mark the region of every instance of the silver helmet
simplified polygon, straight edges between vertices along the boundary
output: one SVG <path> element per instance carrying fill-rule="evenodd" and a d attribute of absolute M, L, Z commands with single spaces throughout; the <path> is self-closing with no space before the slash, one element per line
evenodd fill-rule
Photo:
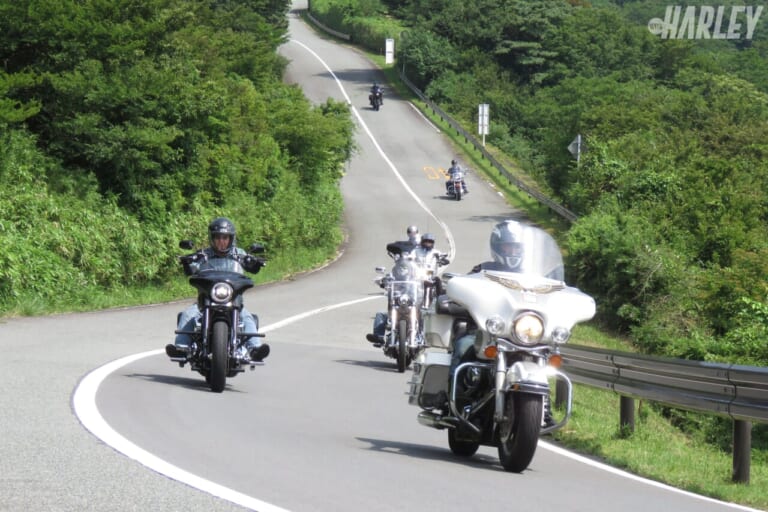
<path fill-rule="evenodd" d="M 414 243 L 418 243 L 420 239 L 418 226 L 414 225 L 410 225 L 407 229 L 407 234 L 409 241 L 413 242 Z"/>
<path fill-rule="evenodd" d="M 511 270 L 517 270 L 521 263 L 523 256 L 523 246 L 521 242 L 521 227 L 519 223 L 515 221 L 508 220 L 499 223 L 495 226 L 491 234 L 490 241 L 491 254 L 494 261 L 509 268 Z"/>

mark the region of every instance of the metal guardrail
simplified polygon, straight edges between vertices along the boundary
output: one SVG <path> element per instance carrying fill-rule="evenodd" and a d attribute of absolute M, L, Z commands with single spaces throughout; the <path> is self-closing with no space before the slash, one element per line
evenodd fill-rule
<path fill-rule="evenodd" d="M 751 422 L 768 423 L 768 368 L 743 366 L 725 363 L 713 363 L 658 357 L 576 346 L 565 346 L 560 348 L 563 358 L 563 369 L 574 382 L 614 392 L 623 398 L 620 425 L 634 427 L 633 406 L 623 401 L 628 398 L 646 399 L 672 407 L 729 417 L 734 420 L 734 441 L 733 445 L 734 481 L 748 482 L 751 444 Z"/>
<path fill-rule="evenodd" d="M 330 28 L 325 25 L 318 20 L 313 16 L 308 9 L 307 15 L 310 20 L 319 27 L 325 31 L 335 36 L 348 41 L 351 41 L 351 35 L 340 32 Z"/>
<path fill-rule="evenodd" d="M 606 389 L 625 396 L 647 399 L 683 409 L 720 415 L 734 419 L 768 423 L 768 368 L 743 366 L 724 363 L 711 363 L 650 356 L 586 347 L 565 346 L 560 348 L 563 356 L 563 368 L 575 382 Z"/>

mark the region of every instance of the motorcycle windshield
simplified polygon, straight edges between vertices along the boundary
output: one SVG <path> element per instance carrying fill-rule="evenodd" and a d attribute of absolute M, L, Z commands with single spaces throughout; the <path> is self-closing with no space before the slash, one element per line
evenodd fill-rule
<path fill-rule="evenodd" d="M 425 279 L 427 275 L 427 271 L 425 263 L 417 258 L 414 252 L 403 254 L 396 262 L 392 269 L 392 276 L 397 281 L 402 281 L 421 280 Z"/>
<path fill-rule="evenodd" d="M 560 281 L 564 281 L 564 267 L 561 250 L 554 238 L 542 229 L 533 226 L 521 225 L 520 240 L 522 247 L 521 264 L 515 272 L 534 278 L 541 277 Z"/>
<path fill-rule="evenodd" d="M 199 266 L 199 272 L 213 271 L 239 273 L 240 274 L 244 274 L 244 269 L 238 261 L 231 258 L 210 258 Z"/>

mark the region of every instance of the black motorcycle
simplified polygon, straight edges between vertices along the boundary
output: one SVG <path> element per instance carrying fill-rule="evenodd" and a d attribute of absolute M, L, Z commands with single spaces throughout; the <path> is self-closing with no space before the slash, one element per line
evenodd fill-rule
<path fill-rule="evenodd" d="M 259 362 L 251 361 L 248 353 L 247 342 L 253 337 L 265 337 L 259 332 L 242 332 L 240 315 L 243 307 L 243 293 L 254 286 L 253 281 L 244 274 L 244 267 L 248 267 L 248 259 L 255 258 L 249 254 L 237 255 L 225 258 L 208 258 L 204 252 L 198 251 L 192 254 L 180 257 L 181 264 L 199 263 L 199 270 L 189 278 L 189 283 L 198 290 L 198 307 L 202 314 L 199 324 L 192 331 L 176 330 L 175 334 L 189 334 L 192 340 L 187 357 L 172 357 L 171 361 L 178 362 L 181 368 L 189 361 L 192 370 L 204 376 L 212 391 L 223 392 L 228 377 L 234 377 L 248 367 L 254 369 Z M 254 243 L 249 249 L 250 254 L 259 254 L 264 252 L 264 246 Z M 193 242 L 186 240 L 180 243 L 180 248 L 187 250 L 195 248 Z"/>
<path fill-rule="evenodd" d="M 374 110 L 378 111 L 383 103 L 383 97 L 381 89 L 379 89 L 374 91 L 369 94 L 369 101 L 371 106 Z"/>

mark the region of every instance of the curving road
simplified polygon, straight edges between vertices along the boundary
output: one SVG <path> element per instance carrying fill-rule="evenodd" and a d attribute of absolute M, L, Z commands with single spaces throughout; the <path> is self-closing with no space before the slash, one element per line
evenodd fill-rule
<path fill-rule="evenodd" d="M 373 266 L 388 264 L 383 245 L 404 235 L 405 226 L 414 223 L 438 235 L 438 246 L 456 253 L 449 270 L 461 272 L 487 257 L 487 237 L 494 221 L 516 215 L 492 188 L 469 175 L 470 195 L 459 203 L 445 198 L 438 170 L 446 168 L 453 152 L 440 133 L 409 104 L 389 95 L 379 113 L 367 108 L 367 91 L 374 79 L 381 79 L 370 62 L 357 51 L 316 36 L 292 12 L 290 22 L 291 40 L 280 49 L 291 62 L 286 79 L 301 85 L 309 99 L 318 103 L 329 97 L 349 102 L 358 121 L 358 149 L 341 184 L 346 201 L 347 242 L 339 259 L 327 267 L 283 283 L 258 286 L 245 296 L 250 310 L 257 312 L 273 350 L 265 365 L 229 381 L 224 394 L 211 393 L 200 376 L 169 363 L 161 349 L 171 338 L 176 314 L 185 302 L 92 313 L 6 320 L 0 327 L 0 367 L 3 389 L 0 408 L 0 511 L 164 510 L 357 511 L 428 510 L 465 511 L 470 499 L 473 508 L 492 509 L 513 508 L 644 511 L 654 508 L 681 511 L 718 511 L 747 509 L 683 493 L 614 471 L 542 442 L 529 469 L 520 475 L 503 472 L 493 449 L 482 447 L 474 458 L 460 461 L 448 451 L 446 433 L 417 425 L 417 408 L 408 405 L 405 395 L 409 373 L 397 374 L 393 362 L 365 341 L 374 313 L 386 303 L 373 281 Z"/>

